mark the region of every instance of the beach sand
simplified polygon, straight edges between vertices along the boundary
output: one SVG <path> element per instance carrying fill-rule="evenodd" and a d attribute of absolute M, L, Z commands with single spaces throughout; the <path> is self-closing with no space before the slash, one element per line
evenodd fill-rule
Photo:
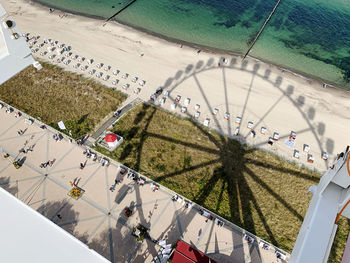
<path fill-rule="evenodd" d="M 330 165 L 334 157 L 350 143 L 347 132 L 350 126 L 350 93 L 336 88 L 322 88 L 322 83 L 300 77 L 271 65 L 249 58 L 242 62 L 242 58 L 205 51 L 197 53 L 197 49 L 184 45 L 181 49 L 179 45 L 111 21 L 103 27 L 103 21 L 71 14 L 61 18 L 62 11 L 49 12 L 47 8 L 25 1 L 17 0 L 15 1 L 2 1 L 3 5 L 14 18 L 21 31 L 41 36 L 41 42 L 45 38 L 51 38 L 72 47 L 72 52 L 88 59 L 92 58 L 97 63 L 101 62 L 130 75 L 126 81 L 119 76 L 118 89 L 125 83 L 132 85 L 127 92 L 131 99 L 137 96 L 147 101 L 158 86 L 170 91 L 170 98 L 174 99 L 177 95 L 181 96 L 180 105 L 186 97 L 192 99 L 184 116 L 193 116 L 195 103 L 200 105 L 200 116 L 198 120 L 201 124 L 206 118 L 210 119 L 209 127 L 217 130 L 223 134 L 234 137 L 236 115 L 242 117 L 239 139 L 246 143 L 257 146 L 280 155 L 284 158 L 295 161 L 312 169 L 323 171 Z M 133 75 L 147 82 L 138 95 L 133 94 L 133 89 L 137 84 L 130 82 Z M 292 130 L 297 133 L 295 147 L 289 147 L 284 144 Z M 308 145 L 315 160 L 312 165 L 306 162 L 308 153 L 303 152 L 304 143 Z M 272 146 L 267 144 L 268 138 L 278 131 L 281 139 Z M 252 121 L 256 136 L 251 138 L 247 124 Z M 322 152 L 327 152 L 330 158 L 327 162 L 321 159 Z M 300 160 L 293 158 L 294 149 L 300 151 Z M 116 79 L 109 70 L 110 79 L 105 84 L 112 87 L 111 80 Z M 171 111 L 169 99 L 162 107 Z M 224 119 L 225 111 L 230 113 L 230 121 Z M 268 128 L 265 135 L 260 134 L 261 127 Z M 211 113 L 215 107 L 219 110 L 216 116 Z M 64 67 L 74 72 L 72 64 Z M 173 111 L 180 114 L 180 106 Z M 226 58 L 227 63 L 223 63 L 222 57 Z"/>

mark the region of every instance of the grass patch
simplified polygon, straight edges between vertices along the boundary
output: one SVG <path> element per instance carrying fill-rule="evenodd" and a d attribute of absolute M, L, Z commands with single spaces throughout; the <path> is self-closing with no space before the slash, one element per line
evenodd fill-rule
<path fill-rule="evenodd" d="M 33 67 L 29 67 L 11 79 L 0 86 L 0 96 L 1 100 L 58 129 L 57 121 L 63 120 L 68 130 L 71 130 L 74 138 L 80 137 L 93 130 L 100 120 L 112 111 L 116 110 L 126 98 L 124 94 L 105 87 L 92 80 L 83 77 L 77 74 L 65 71 L 61 68 L 41 61 L 43 68 L 39 72 Z"/>
<path fill-rule="evenodd" d="M 97 149 L 111 157 L 148 176 L 154 180 L 198 203 L 264 239 L 285 250 L 291 252 L 311 198 L 306 192 L 311 185 L 318 183 L 320 175 L 307 169 L 303 169 L 272 154 L 256 149 L 241 145 L 238 141 L 221 136 L 215 132 L 206 129 L 188 120 L 180 118 L 166 112 L 145 104 L 141 104 L 124 116 L 112 130 L 117 133 L 126 136 L 133 134 L 118 149 L 111 153 L 101 148 Z M 346 236 L 345 232 L 348 228 L 348 222 L 342 218 L 331 260 L 339 261 L 344 248 Z"/>

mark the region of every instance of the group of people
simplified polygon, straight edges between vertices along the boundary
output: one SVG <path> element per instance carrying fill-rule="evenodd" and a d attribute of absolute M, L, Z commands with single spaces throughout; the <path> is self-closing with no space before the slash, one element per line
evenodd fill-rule
<path fill-rule="evenodd" d="M 64 137 L 60 134 L 53 134 L 53 138 L 57 143 L 57 141 L 61 141 L 63 138 Z"/>
<path fill-rule="evenodd" d="M 28 146 L 26 149 L 22 148 L 18 151 L 21 153 L 24 153 L 25 154 L 29 152 L 30 150 L 32 152 L 34 148 L 35 145 L 30 145 L 32 146 Z"/>
<path fill-rule="evenodd" d="M 112 192 L 114 192 L 116 185 L 120 183 L 122 181 L 115 179 L 115 183 L 112 185 L 111 186 L 109 190 Z"/>
<path fill-rule="evenodd" d="M 46 162 L 44 162 L 40 164 L 40 168 L 46 168 L 48 166 L 52 167 L 52 166 L 54 163 L 56 159 L 51 160 L 53 161 L 50 160 Z"/>
<path fill-rule="evenodd" d="M 18 135 L 20 135 L 20 136 L 24 134 L 26 132 L 27 128 L 24 130 L 21 129 L 17 131 Z"/>

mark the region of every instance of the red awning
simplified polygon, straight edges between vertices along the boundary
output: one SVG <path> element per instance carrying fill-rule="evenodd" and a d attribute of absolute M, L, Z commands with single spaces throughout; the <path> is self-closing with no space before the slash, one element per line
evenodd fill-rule
<path fill-rule="evenodd" d="M 216 263 L 215 261 L 210 259 L 203 253 L 196 249 L 191 247 L 190 245 L 183 241 L 179 240 L 178 240 L 176 248 L 176 251 L 180 253 L 192 261 L 198 263 Z M 179 263 L 182 261 L 178 261 Z"/>
<path fill-rule="evenodd" d="M 171 262 L 174 263 L 195 263 L 195 262 L 189 259 L 180 253 L 176 251 L 174 251 L 173 257 Z"/>
<path fill-rule="evenodd" d="M 113 133 L 110 133 L 105 136 L 105 141 L 108 142 L 113 142 L 117 140 L 117 135 Z"/>

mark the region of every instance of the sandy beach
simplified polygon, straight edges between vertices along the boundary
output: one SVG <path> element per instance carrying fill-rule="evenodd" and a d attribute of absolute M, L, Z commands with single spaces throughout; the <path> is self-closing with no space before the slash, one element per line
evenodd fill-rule
<path fill-rule="evenodd" d="M 198 121 L 202 124 L 205 119 L 210 118 L 209 128 L 217 129 L 222 134 L 233 137 L 236 129 L 239 125 L 235 123 L 236 117 L 242 117 L 238 138 L 244 142 L 276 153 L 289 160 L 293 160 L 312 169 L 324 171 L 334 158 L 350 141 L 346 132 L 350 126 L 350 108 L 349 103 L 350 93 L 336 88 L 322 88 L 322 84 L 317 81 L 305 79 L 271 65 L 249 58 L 244 61 L 239 57 L 203 51 L 199 53 L 194 48 L 173 43 L 113 22 L 103 26 L 103 21 L 70 14 L 62 18 L 62 10 L 50 13 L 48 9 L 26 1 L 2 1 L 3 5 L 14 18 L 21 31 L 45 38 L 51 38 L 72 47 L 72 52 L 88 59 L 92 58 L 95 62 L 84 74 L 91 68 L 97 69 L 95 63 L 104 63 L 112 68 L 107 74 L 112 77 L 107 81 L 100 80 L 108 86 L 114 86 L 110 83 L 114 78 L 111 70 L 118 69 L 122 73 L 128 73 L 129 77 L 124 79 L 117 77 L 120 81 L 117 86 L 121 90 L 122 85 L 127 83 L 131 86 L 126 92 L 130 95 L 129 99 L 139 97 L 145 100 L 159 87 L 169 91 L 170 97 L 162 107 L 184 116 L 193 116 L 196 111 L 193 105 L 200 104 Z M 137 76 L 139 80 L 145 80 L 146 84 L 137 95 L 132 92 L 136 84 L 130 81 L 133 76 Z M 181 96 L 180 105 L 187 107 L 187 113 L 181 113 L 181 106 L 172 111 L 170 99 L 174 99 L 177 95 Z M 285 143 L 292 130 L 297 134 L 294 147 L 288 147 Z M 276 131 L 280 137 L 272 146 L 267 144 L 268 140 Z M 247 127 L 248 122 L 252 122 L 253 130 L 257 133 L 254 138 Z M 307 163 L 307 154 L 314 156 L 314 164 Z M 300 151 L 300 159 L 292 158 L 295 150 Z M 321 156 L 324 151 L 329 155 L 328 161 L 322 160 Z M 73 68 L 72 64 L 65 66 L 66 70 L 82 72 Z M 309 153 L 303 151 L 304 144 L 310 145 Z M 267 129 L 265 136 L 260 133 L 261 126 Z M 190 105 L 183 105 L 185 98 L 190 98 Z M 224 120 L 225 112 L 231 113 L 229 120 Z M 218 109 L 216 116 L 212 114 L 213 109 Z M 47 56 L 39 58 L 47 60 Z"/>

